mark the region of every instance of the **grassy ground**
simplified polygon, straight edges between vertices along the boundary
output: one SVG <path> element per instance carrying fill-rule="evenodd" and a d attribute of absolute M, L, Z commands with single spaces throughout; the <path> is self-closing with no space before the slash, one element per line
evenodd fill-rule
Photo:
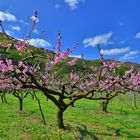
<path fill-rule="evenodd" d="M 109 108 L 109 113 L 103 113 L 100 109 L 100 102 L 95 101 L 83 100 L 77 102 L 74 108 L 70 108 L 65 112 L 64 116 L 64 120 L 67 130 L 61 130 L 57 128 L 56 123 L 56 116 L 57 108 L 49 101 L 46 102 L 43 95 L 39 95 L 47 123 L 46 127 L 42 123 L 42 121 L 36 100 L 34 100 L 30 97 L 26 97 L 24 104 L 24 112 L 18 112 L 18 100 L 14 97 L 8 94 L 7 98 L 8 100 L 8 104 L 4 104 L 0 103 L 0 140 L 92 140 L 96 139 L 111 140 L 135 140 L 140 138 L 140 109 L 135 110 L 132 108 L 133 104 L 131 105 L 129 96 L 123 97 L 119 97 L 110 103 Z M 138 100 L 137 104 L 139 108 L 140 108 L 140 103 Z"/>

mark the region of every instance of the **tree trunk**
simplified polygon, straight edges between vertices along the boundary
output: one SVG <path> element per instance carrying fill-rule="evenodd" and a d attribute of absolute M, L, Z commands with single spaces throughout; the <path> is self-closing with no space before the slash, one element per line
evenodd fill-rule
<path fill-rule="evenodd" d="M 19 103 L 20 105 L 19 110 L 22 111 L 23 109 L 23 99 L 20 99 L 19 97 Z"/>
<path fill-rule="evenodd" d="M 9 103 L 7 101 L 6 95 L 4 93 L 3 98 L 5 103 Z"/>
<path fill-rule="evenodd" d="M 71 105 L 71 107 L 74 107 L 74 101 Z M 72 99 L 73 98 L 70 98 L 70 102 Z"/>
<path fill-rule="evenodd" d="M 138 109 L 137 104 L 136 92 L 135 94 L 134 92 L 134 105 L 135 109 Z"/>
<path fill-rule="evenodd" d="M 102 106 L 102 111 L 105 112 L 109 112 L 107 111 L 108 107 L 107 109 L 109 102 L 109 100 L 104 100 L 106 101 L 102 101 L 101 108 Z"/>
<path fill-rule="evenodd" d="M 71 107 L 75 107 L 73 102 L 71 105 Z"/>
<path fill-rule="evenodd" d="M 3 96 L 1 94 L 1 102 L 4 103 Z"/>
<path fill-rule="evenodd" d="M 57 114 L 57 120 L 58 126 L 60 129 L 64 129 L 63 114 L 65 112 L 61 109 L 60 108 Z"/>

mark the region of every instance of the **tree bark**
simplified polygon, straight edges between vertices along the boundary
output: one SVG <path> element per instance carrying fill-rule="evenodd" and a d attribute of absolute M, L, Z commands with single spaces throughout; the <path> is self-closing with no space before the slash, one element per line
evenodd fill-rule
<path fill-rule="evenodd" d="M 7 100 L 6 96 L 7 95 L 3 94 L 4 103 L 8 103 Z"/>
<path fill-rule="evenodd" d="M 71 105 L 71 107 L 76 107 L 74 105 L 74 101 Z M 72 99 L 73 98 L 70 98 L 70 102 Z"/>
<path fill-rule="evenodd" d="M 108 109 L 109 100 L 104 100 L 106 101 L 102 101 L 101 108 L 102 106 L 102 111 L 104 112 L 108 112 L 107 108 Z"/>
<path fill-rule="evenodd" d="M 1 94 L 1 102 L 4 103 L 3 96 Z"/>
<path fill-rule="evenodd" d="M 23 109 L 23 99 L 20 99 L 19 97 L 19 105 L 20 103 L 19 110 L 22 111 Z"/>
<path fill-rule="evenodd" d="M 135 94 L 134 92 L 134 105 L 135 109 L 138 109 L 137 104 L 136 92 Z"/>
<path fill-rule="evenodd" d="M 57 120 L 58 126 L 60 129 L 64 129 L 63 114 L 65 112 L 61 109 L 59 109 L 57 115 Z"/>

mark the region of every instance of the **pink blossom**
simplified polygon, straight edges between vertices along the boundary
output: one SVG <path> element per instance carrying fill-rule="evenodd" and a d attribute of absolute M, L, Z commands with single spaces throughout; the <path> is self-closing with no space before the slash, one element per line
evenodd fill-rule
<path fill-rule="evenodd" d="M 23 66 L 23 62 L 21 60 L 18 65 L 19 68 Z"/>
<path fill-rule="evenodd" d="M 7 48 L 9 48 L 13 45 L 11 44 L 4 44 L 0 43 L 0 46 Z"/>
<path fill-rule="evenodd" d="M 29 45 L 29 43 L 26 39 L 22 41 L 18 41 L 15 45 L 16 49 L 19 51 L 25 51 Z"/>
<path fill-rule="evenodd" d="M 2 72 L 3 73 L 10 72 L 14 70 L 14 66 L 12 64 L 12 60 L 6 60 L 5 64 L 2 59 L 1 61 L 0 59 L 0 68 Z"/>
<path fill-rule="evenodd" d="M 68 58 L 69 54 L 73 51 L 70 49 L 65 50 L 67 51 L 61 52 L 62 41 L 61 43 L 62 36 L 59 32 L 58 34 L 57 43 L 57 48 L 56 46 L 57 50 L 55 56 L 54 55 L 53 60 L 52 58 L 50 64 L 55 65 L 64 60 Z"/>
<path fill-rule="evenodd" d="M 75 65 L 77 61 L 77 60 L 80 58 L 76 57 L 71 61 L 67 62 L 67 64 L 71 66 Z"/>
<path fill-rule="evenodd" d="M 110 63 L 109 62 L 108 67 L 112 69 L 120 67 L 122 64 L 122 63 L 114 61 Z"/>

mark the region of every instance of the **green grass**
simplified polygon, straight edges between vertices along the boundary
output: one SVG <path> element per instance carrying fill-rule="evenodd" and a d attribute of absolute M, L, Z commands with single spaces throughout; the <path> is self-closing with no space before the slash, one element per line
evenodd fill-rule
<path fill-rule="evenodd" d="M 70 107 L 64 114 L 64 122 L 66 127 L 65 131 L 57 128 L 56 119 L 57 108 L 53 105 L 51 101 L 46 101 L 43 95 L 38 94 L 38 96 L 41 100 L 42 106 L 45 116 L 47 123 L 45 127 L 42 122 L 42 121 L 38 107 L 37 101 L 32 99 L 30 96 L 25 99 L 24 104 L 24 111 L 19 113 L 18 108 L 18 100 L 11 95 L 7 95 L 8 104 L 4 104 L 0 103 L 0 140 L 79 140 L 92 140 L 95 138 L 106 140 L 126 140 L 130 139 L 135 140 L 136 138 L 140 138 L 140 109 L 135 110 L 130 107 L 130 101 L 128 96 L 124 97 L 118 97 L 110 103 L 109 108 L 109 113 L 103 113 L 100 109 L 100 102 L 96 101 L 82 100 L 77 102 L 74 108 Z M 140 101 L 136 101 L 139 108 L 140 108 Z M 121 111 L 121 107 L 122 109 L 122 114 Z"/>

